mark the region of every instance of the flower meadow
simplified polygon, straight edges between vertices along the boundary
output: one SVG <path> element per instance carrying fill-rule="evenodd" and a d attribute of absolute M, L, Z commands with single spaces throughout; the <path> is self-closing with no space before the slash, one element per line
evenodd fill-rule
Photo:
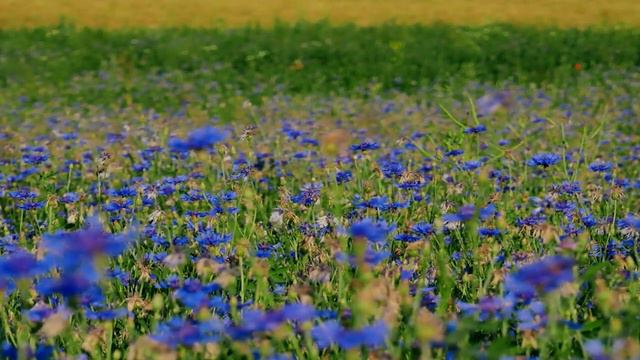
<path fill-rule="evenodd" d="M 499 86 L 473 82 L 457 87 L 432 86 L 410 94 L 365 87 L 351 95 L 271 93 L 255 101 L 214 85 L 206 92 L 158 75 L 146 85 L 175 89 L 186 99 L 177 109 L 136 105 L 126 95 L 110 97 L 101 104 L 59 102 L 53 94 L 44 101 L 12 98 L 0 104 L 0 221 L 0 352 L 4 358 L 141 359 L 374 359 L 559 358 L 636 359 L 640 358 L 640 235 L 640 138 L 637 97 L 640 81 L 636 72 L 626 72 L 607 82 L 589 86 L 588 77 L 567 88 L 501 82 Z M 100 88 L 100 78 L 77 79 L 76 90 Z M 211 116 L 206 106 L 226 103 L 225 116 Z"/>

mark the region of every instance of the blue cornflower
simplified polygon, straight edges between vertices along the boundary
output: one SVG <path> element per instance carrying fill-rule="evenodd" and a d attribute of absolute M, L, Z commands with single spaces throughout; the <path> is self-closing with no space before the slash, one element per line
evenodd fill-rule
<path fill-rule="evenodd" d="M 388 197 L 384 196 L 377 196 L 370 198 L 368 201 L 364 202 L 364 206 L 374 209 L 384 211 L 388 209 L 389 205 L 389 201 Z"/>
<path fill-rule="evenodd" d="M 201 246 L 216 246 L 228 243 L 232 238 L 232 234 L 220 234 L 211 229 L 207 229 L 199 234 L 196 238 L 196 242 Z"/>
<path fill-rule="evenodd" d="M 226 191 L 220 194 L 220 199 L 221 197 L 222 201 L 227 202 L 234 200 L 237 198 L 237 194 L 233 191 Z"/>
<path fill-rule="evenodd" d="M 379 144 L 375 142 L 366 141 L 359 144 L 354 144 L 350 146 L 351 150 L 355 152 L 360 151 L 365 152 L 363 151 L 368 151 L 377 149 L 381 148 Z"/>
<path fill-rule="evenodd" d="M 314 306 L 306 304 L 300 303 L 291 303 L 283 306 L 280 310 L 284 319 L 290 321 L 302 322 L 309 321 L 317 317 L 318 314 Z"/>
<path fill-rule="evenodd" d="M 47 271 L 50 266 L 47 265 L 48 262 L 38 261 L 35 256 L 25 251 L 19 250 L 9 255 L 1 256 L 0 259 L 0 277 L 14 280 L 26 278 L 30 278 L 34 276 L 39 275 Z"/>
<path fill-rule="evenodd" d="M 573 195 L 581 192 L 580 182 L 571 182 L 565 181 L 558 185 L 553 185 L 553 190 L 558 193 L 562 194 Z"/>
<path fill-rule="evenodd" d="M 186 140 L 175 138 L 170 139 L 168 144 L 171 149 L 175 151 L 202 150 L 212 148 L 215 144 L 224 140 L 228 136 L 227 132 L 223 131 L 211 126 L 196 129 L 189 133 Z"/>
<path fill-rule="evenodd" d="M 114 197 L 133 197 L 137 196 L 137 192 L 135 188 L 125 186 L 119 189 L 111 189 L 108 193 L 109 196 Z"/>
<path fill-rule="evenodd" d="M 54 294 L 59 294 L 66 298 L 71 298 L 82 294 L 90 290 L 92 286 L 92 280 L 78 274 L 74 274 L 68 275 L 64 274 L 61 278 L 56 279 L 48 278 L 40 280 L 36 285 L 37 292 L 42 296 L 50 296 Z"/>
<path fill-rule="evenodd" d="M 464 150 L 460 149 L 452 149 L 454 150 L 447 151 L 444 155 L 448 157 L 454 157 L 462 155 L 464 152 Z"/>
<path fill-rule="evenodd" d="M 480 220 L 485 221 L 493 217 L 498 217 L 499 215 L 498 211 L 495 205 L 491 203 L 486 206 L 480 209 L 479 214 L 479 216 Z"/>
<path fill-rule="evenodd" d="M 374 266 L 379 264 L 383 261 L 388 259 L 390 255 L 390 251 L 383 249 L 378 251 L 368 247 L 365 252 L 364 257 L 364 261 L 368 264 Z M 357 265 L 355 261 L 351 265 Z"/>
<path fill-rule="evenodd" d="M 612 163 L 603 161 L 601 160 L 596 160 L 589 165 L 589 169 L 594 172 L 607 172 L 611 170 L 613 166 Z"/>
<path fill-rule="evenodd" d="M 395 236 L 395 240 L 411 243 L 416 241 L 421 240 L 421 237 L 420 236 L 408 233 L 400 233 Z"/>
<path fill-rule="evenodd" d="M 395 161 L 381 161 L 380 164 L 381 170 L 385 177 L 390 178 L 394 178 L 402 176 L 404 171 L 404 167 L 401 162 Z"/>
<path fill-rule="evenodd" d="M 302 205 L 309 206 L 313 205 L 319 198 L 322 187 L 322 183 L 317 182 L 315 183 L 309 183 L 302 186 L 298 194 L 291 196 L 290 200 L 294 203 Z"/>
<path fill-rule="evenodd" d="M 539 301 L 534 301 L 523 309 L 517 311 L 516 316 L 518 323 L 518 330 L 538 330 L 542 328 L 546 325 L 547 321 L 547 317 L 545 311 L 544 304 Z"/>
<path fill-rule="evenodd" d="M 199 280 L 195 279 L 187 279 L 181 288 L 177 289 L 174 293 L 175 298 L 189 308 L 195 310 L 197 310 L 208 305 L 209 301 L 209 293 L 214 290 L 217 290 L 218 287 L 214 286 L 203 286 Z"/>
<path fill-rule="evenodd" d="M 114 279 L 117 279 L 121 284 L 126 286 L 129 282 L 132 275 L 128 272 L 124 271 L 118 267 L 117 267 L 112 270 L 108 270 L 108 276 Z"/>
<path fill-rule="evenodd" d="M 384 321 L 379 321 L 371 325 L 367 326 L 357 330 L 345 331 L 338 339 L 338 345 L 344 349 L 348 349 L 363 346 L 370 349 L 384 347 L 387 339 L 389 330 Z"/>
<path fill-rule="evenodd" d="M 527 161 L 527 165 L 533 167 L 537 166 L 541 166 L 545 168 L 555 164 L 559 162 L 561 158 L 559 155 L 551 153 L 539 153 L 534 155 L 531 159 Z"/>
<path fill-rule="evenodd" d="M 582 216 L 581 215 L 581 220 L 585 227 L 590 228 L 591 228 L 598 224 L 598 222 L 594 215 L 592 214 L 586 214 Z"/>
<path fill-rule="evenodd" d="M 29 321 L 36 322 L 42 322 L 55 313 L 56 311 L 52 308 L 43 302 L 37 302 L 31 309 L 24 312 L 25 315 Z"/>
<path fill-rule="evenodd" d="M 485 125 L 481 124 L 478 125 L 474 127 L 467 127 L 464 131 L 465 134 L 478 134 L 484 132 L 486 132 L 487 129 Z"/>
<path fill-rule="evenodd" d="M 479 235 L 483 237 L 496 237 L 500 236 L 501 233 L 499 229 L 487 228 L 479 228 L 478 231 Z"/>
<path fill-rule="evenodd" d="M 422 236 L 422 237 L 426 237 L 432 235 L 435 231 L 432 224 L 426 223 L 427 222 L 422 222 L 416 224 L 411 227 L 411 231 Z"/>
<path fill-rule="evenodd" d="M 342 171 L 338 171 L 336 174 L 336 182 L 339 184 L 345 183 L 350 181 L 352 178 L 352 172 L 349 170 L 346 170 Z"/>
<path fill-rule="evenodd" d="M 152 339 L 168 346 L 174 348 L 180 345 L 189 346 L 199 343 L 207 343 L 219 341 L 220 335 L 224 331 L 224 326 L 220 321 L 211 320 L 203 322 L 197 322 L 175 317 L 168 321 L 159 325 L 155 332 L 151 336 Z"/>
<path fill-rule="evenodd" d="M 118 212 L 122 210 L 126 210 L 130 208 L 133 204 L 132 200 L 127 198 L 128 199 L 119 200 L 115 200 L 108 203 L 103 206 L 103 209 L 107 212 L 113 213 Z"/>
<path fill-rule="evenodd" d="M 393 227 L 387 225 L 385 221 L 376 222 L 368 218 L 367 218 L 351 225 L 350 232 L 351 236 L 356 237 L 360 237 L 365 238 L 372 242 L 383 242 L 387 237 L 390 232 L 393 231 Z"/>
<path fill-rule="evenodd" d="M 469 316 L 478 314 L 480 320 L 486 320 L 490 318 L 504 319 L 510 317 L 514 306 L 514 302 L 511 298 L 507 297 L 483 296 L 485 297 L 480 298 L 477 304 L 471 304 L 460 301 L 456 304 L 459 310 L 465 315 Z"/>
<path fill-rule="evenodd" d="M 259 258 L 270 258 L 274 249 L 274 246 L 267 244 L 260 244 L 257 246 L 256 253 L 256 257 Z"/>
<path fill-rule="evenodd" d="M 119 308 L 117 309 L 112 309 L 96 311 L 90 310 L 89 309 L 85 310 L 85 316 L 88 320 L 107 321 L 116 319 L 132 315 L 126 308 Z"/>
<path fill-rule="evenodd" d="M 181 200 L 188 202 L 194 202 L 202 200 L 206 197 L 205 196 L 200 190 L 195 189 L 191 189 L 185 194 L 181 195 Z"/>
<path fill-rule="evenodd" d="M 122 253 L 130 244 L 133 239 L 133 234 L 120 234 L 116 235 L 105 232 L 97 217 L 92 217 L 87 220 L 87 228 L 74 232 L 60 232 L 44 236 L 43 243 L 49 255 L 56 255 L 62 257 L 68 257 L 67 255 L 72 253 L 79 257 L 94 257 L 100 255 L 116 256 Z"/>
<path fill-rule="evenodd" d="M 629 215 L 624 219 L 622 219 L 622 225 L 626 225 L 632 228 L 637 231 L 640 231 L 640 217 L 635 217 L 631 215 Z"/>
<path fill-rule="evenodd" d="M 259 332 L 269 331 L 274 329 L 286 320 L 281 311 L 276 311 L 266 312 L 256 309 L 245 309 L 242 313 L 242 320 L 240 324 L 236 326 L 234 325 L 229 326 L 225 329 L 227 334 L 234 340 L 242 340 L 250 338 L 254 333 Z"/>
<path fill-rule="evenodd" d="M 118 234 L 111 234 L 104 231 L 97 217 L 92 217 L 87 220 L 87 226 L 85 229 L 73 232 L 60 232 L 44 235 L 42 243 L 46 251 L 46 260 L 51 262 L 65 271 L 80 271 L 86 276 L 95 275 L 93 260 L 101 256 L 115 256 L 119 255 L 127 249 L 134 240 L 134 233 Z M 68 255 L 73 253 L 73 257 Z"/>
<path fill-rule="evenodd" d="M 316 344 L 320 349 L 324 349 L 329 347 L 336 343 L 341 334 L 343 330 L 342 326 L 335 320 L 331 320 L 320 324 L 312 328 L 311 335 L 313 339 Z"/>
<path fill-rule="evenodd" d="M 20 190 L 10 191 L 8 192 L 8 196 L 14 199 L 21 200 L 28 200 L 35 199 L 37 195 L 35 192 L 31 192 L 30 190 L 26 189 L 18 189 Z"/>
<path fill-rule="evenodd" d="M 28 154 L 23 154 L 22 158 L 25 163 L 25 164 L 36 165 L 44 162 L 48 160 L 48 155 L 43 153 L 32 153 Z"/>
<path fill-rule="evenodd" d="M 389 333 L 388 327 L 383 321 L 379 321 L 371 325 L 355 330 L 349 330 L 344 328 L 336 321 L 328 321 L 315 326 L 311 331 L 311 335 L 317 346 L 321 349 L 336 345 L 343 349 L 350 349 L 362 346 L 369 348 L 377 348 L 384 347 Z"/>
<path fill-rule="evenodd" d="M 443 221 L 451 223 L 452 222 L 465 222 L 470 220 L 474 218 L 475 212 L 475 206 L 471 205 L 464 205 L 458 209 L 458 213 L 448 214 L 443 215 Z"/>
<path fill-rule="evenodd" d="M 41 344 L 37 344 L 37 345 L 33 354 L 33 357 L 37 360 L 44 360 L 53 359 L 54 357 L 54 353 L 55 349 L 54 346 L 47 344 Z"/>
<path fill-rule="evenodd" d="M 517 218 L 516 223 L 519 227 L 530 226 L 535 226 L 543 224 L 546 220 L 546 216 L 542 214 L 534 214 L 522 219 L 518 219 Z"/>
<path fill-rule="evenodd" d="M 80 198 L 79 195 L 73 192 L 68 192 L 70 193 L 66 193 L 61 197 L 60 198 L 60 202 L 67 204 L 74 203 L 78 201 L 79 201 Z"/>
<path fill-rule="evenodd" d="M 574 277 L 573 270 L 574 260 L 563 256 L 550 256 L 542 259 L 537 262 L 523 266 L 515 272 L 509 275 L 505 281 L 505 289 L 512 294 L 526 298 L 531 298 L 537 294 L 544 293 L 552 291 L 566 283 L 572 281 Z"/>
<path fill-rule="evenodd" d="M 45 203 L 44 201 L 32 201 L 28 200 L 20 203 L 15 206 L 20 209 L 29 211 L 32 210 L 40 209 L 44 207 Z"/>
<path fill-rule="evenodd" d="M 471 161 L 467 161 L 462 165 L 462 169 L 466 171 L 471 171 L 477 169 L 483 165 L 484 164 L 480 161 L 476 160 L 469 160 Z"/>

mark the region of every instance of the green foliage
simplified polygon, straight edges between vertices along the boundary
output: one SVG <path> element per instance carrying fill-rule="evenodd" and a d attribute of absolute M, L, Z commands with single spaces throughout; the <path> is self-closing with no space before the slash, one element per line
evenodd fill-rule
<path fill-rule="evenodd" d="M 29 30 L 4 30 L 0 32 L 0 84 L 38 88 L 44 83 L 63 90 L 74 86 L 81 77 L 100 75 L 106 83 L 110 77 L 118 78 L 122 92 L 131 90 L 132 79 L 137 77 L 156 82 L 164 77 L 179 76 L 186 81 L 237 89 L 251 93 L 258 84 L 270 92 L 279 87 L 297 93 L 318 93 L 349 92 L 375 82 L 380 89 L 393 89 L 412 92 L 424 86 L 439 83 L 449 84 L 453 81 L 469 78 L 485 82 L 505 81 L 567 83 L 576 78 L 575 64 L 579 63 L 587 71 L 615 68 L 634 68 L 640 64 L 640 32 L 636 29 L 545 29 L 499 25 L 479 27 L 456 27 L 444 24 L 427 26 L 403 26 L 391 24 L 376 27 L 332 26 L 326 23 L 301 23 L 294 25 L 279 24 L 272 28 L 248 27 L 233 29 L 182 29 L 105 31 L 75 28 L 67 25 Z M 135 99 L 146 103 L 151 99 Z"/>

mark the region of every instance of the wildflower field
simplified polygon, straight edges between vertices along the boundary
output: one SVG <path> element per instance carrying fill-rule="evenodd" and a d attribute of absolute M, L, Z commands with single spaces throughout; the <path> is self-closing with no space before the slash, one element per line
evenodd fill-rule
<path fill-rule="evenodd" d="M 539 29 L 513 26 L 387 25 L 372 27 L 301 23 L 270 28 L 129 30 L 111 32 L 60 26 L 0 32 L 0 356 L 12 359 L 516 359 L 640 359 L 640 103 L 640 33 L 635 29 Z"/>

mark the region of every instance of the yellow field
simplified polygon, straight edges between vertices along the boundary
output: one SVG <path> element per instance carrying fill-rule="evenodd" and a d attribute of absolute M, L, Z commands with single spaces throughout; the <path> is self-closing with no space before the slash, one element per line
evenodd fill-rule
<path fill-rule="evenodd" d="M 482 24 L 492 22 L 508 22 L 522 24 L 570 26 L 607 25 L 615 24 L 640 25 L 640 0 L 413 0 L 221 0 L 0 0 L 0 27 L 11 28 L 58 24 L 62 18 L 76 25 L 102 28 L 159 27 L 183 26 L 206 27 L 219 25 L 232 26 L 254 24 L 271 25 L 275 19 L 287 21 L 328 19 L 335 23 L 353 22 L 364 25 L 390 21 L 401 23 L 424 23 L 443 22 L 459 24 Z"/>

